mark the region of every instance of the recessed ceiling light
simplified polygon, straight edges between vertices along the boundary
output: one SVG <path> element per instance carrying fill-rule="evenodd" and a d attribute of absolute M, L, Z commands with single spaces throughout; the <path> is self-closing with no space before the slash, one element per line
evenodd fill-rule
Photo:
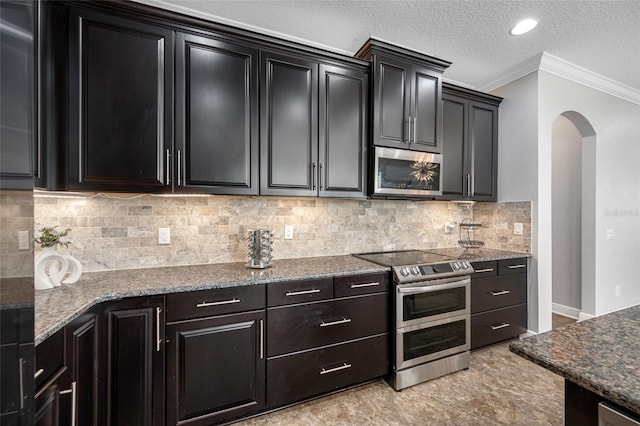
<path fill-rule="evenodd" d="M 534 19 L 524 19 L 516 24 L 510 31 L 510 35 L 520 35 L 526 33 L 530 31 L 537 26 L 538 21 Z"/>

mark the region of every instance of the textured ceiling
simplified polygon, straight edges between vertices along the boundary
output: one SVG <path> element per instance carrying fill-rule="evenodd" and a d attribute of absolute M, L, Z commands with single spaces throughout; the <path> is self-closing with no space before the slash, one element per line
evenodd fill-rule
<path fill-rule="evenodd" d="M 640 89 L 640 0 L 608 1 L 547 0 L 529 1 L 496 0 L 344 1 L 299 0 L 295 1 L 261 0 L 230 1 L 226 0 L 138 0 L 145 3 L 196 15 L 206 14 L 298 39 L 351 55 L 371 36 L 385 40 L 453 62 L 452 66 L 445 72 L 445 79 L 473 87 L 479 87 L 500 78 L 510 70 L 544 51 L 562 59 L 636 89 Z M 519 20 L 526 17 L 536 17 L 540 25 L 530 33 L 517 37 L 508 34 L 509 29 Z"/>

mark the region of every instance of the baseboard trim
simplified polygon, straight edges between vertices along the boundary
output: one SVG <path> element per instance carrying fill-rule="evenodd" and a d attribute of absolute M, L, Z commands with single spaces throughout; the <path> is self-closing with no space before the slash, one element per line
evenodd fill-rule
<path fill-rule="evenodd" d="M 556 303 L 552 303 L 552 312 L 560 315 L 574 319 L 579 320 L 581 313 L 580 309 L 575 308 Z"/>
<path fill-rule="evenodd" d="M 579 315 L 578 320 L 579 322 L 585 320 L 590 319 L 596 317 L 593 315 L 582 312 L 580 312 Z"/>

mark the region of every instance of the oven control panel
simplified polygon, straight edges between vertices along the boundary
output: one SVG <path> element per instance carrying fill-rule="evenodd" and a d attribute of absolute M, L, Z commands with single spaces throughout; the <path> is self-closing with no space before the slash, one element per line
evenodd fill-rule
<path fill-rule="evenodd" d="M 473 273 L 474 271 L 470 263 L 466 261 L 447 262 L 419 265 L 410 265 L 393 267 L 394 277 L 397 283 L 411 282 L 426 279 L 434 279 L 443 278 L 461 275 L 468 275 Z"/>

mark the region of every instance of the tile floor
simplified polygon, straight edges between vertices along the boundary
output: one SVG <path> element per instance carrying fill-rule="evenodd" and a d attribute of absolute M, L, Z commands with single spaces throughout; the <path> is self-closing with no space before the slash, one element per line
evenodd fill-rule
<path fill-rule="evenodd" d="M 458 372 L 395 393 L 384 381 L 379 381 L 293 407 L 237 423 L 242 426 L 265 425 L 306 425 L 310 426 L 353 425 L 516 425 L 563 425 L 563 378 L 509 352 L 508 343 L 472 352 L 470 369 Z"/>

